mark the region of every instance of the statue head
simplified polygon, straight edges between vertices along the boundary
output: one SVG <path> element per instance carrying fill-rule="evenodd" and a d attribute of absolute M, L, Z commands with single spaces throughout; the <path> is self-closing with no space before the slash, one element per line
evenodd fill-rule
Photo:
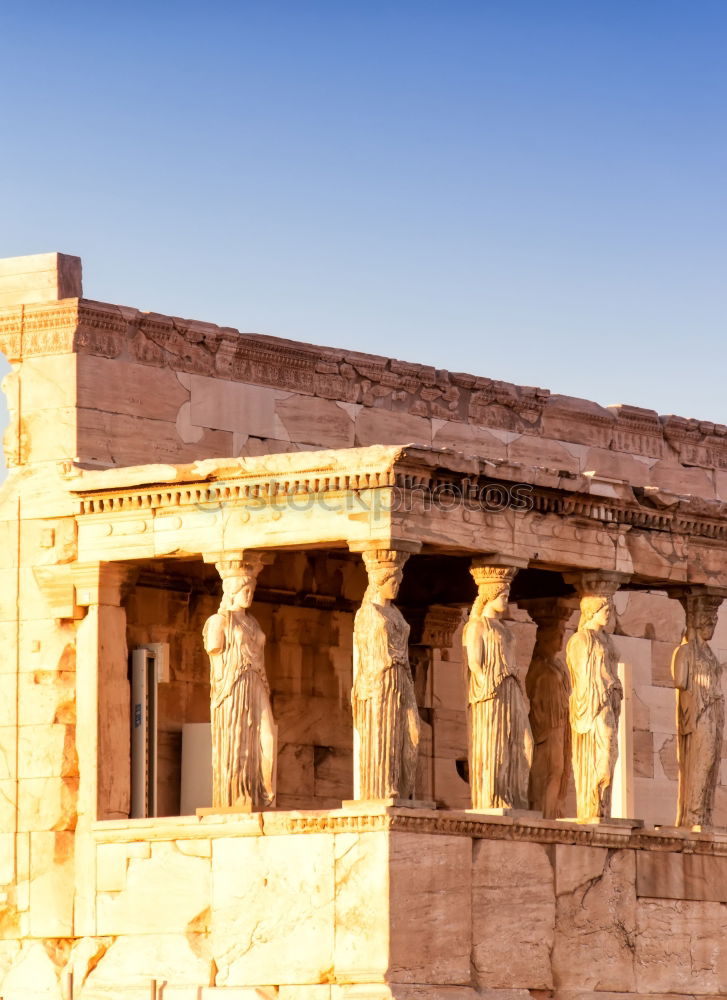
<path fill-rule="evenodd" d="M 608 595 L 586 595 L 581 597 L 580 604 L 580 613 L 579 630 L 588 629 L 595 631 L 607 631 L 612 625 L 615 617 L 613 599 Z"/>
<path fill-rule="evenodd" d="M 515 575 L 516 569 L 509 567 L 488 566 L 476 561 L 469 570 L 478 587 L 478 595 L 474 603 L 470 617 L 474 619 L 500 617 L 507 612 L 511 582 Z"/>
<path fill-rule="evenodd" d="M 222 579 L 222 588 L 223 594 L 220 607 L 220 611 L 236 611 L 248 609 L 252 603 L 257 579 L 263 564 L 262 556 L 258 553 L 245 554 L 241 559 L 233 559 L 216 563 L 216 567 Z"/>
<path fill-rule="evenodd" d="M 403 577 L 403 566 L 409 554 L 397 550 L 377 549 L 375 550 L 365 550 L 362 554 L 369 578 L 369 583 L 364 600 L 370 600 L 375 603 L 384 604 L 396 599 Z"/>
<path fill-rule="evenodd" d="M 566 582 L 572 583 L 580 599 L 580 617 L 578 630 L 611 631 L 615 623 L 616 615 L 614 596 L 627 577 L 619 572 L 600 570 L 587 570 L 571 574 L 564 574 Z"/>
<path fill-rule="evenodd" d="M 723 598 L 699 592 L 686 595 L 680 599 L 686 613 L 685 630 L 686 638 L 692 640 L 696 638 L 704 642 L 708 642 L 712 639 L 716 625 L 718 612 Z"/>

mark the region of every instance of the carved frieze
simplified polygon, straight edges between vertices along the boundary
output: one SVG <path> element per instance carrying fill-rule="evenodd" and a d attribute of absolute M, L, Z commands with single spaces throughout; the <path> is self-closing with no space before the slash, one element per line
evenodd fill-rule
<path fill-rule="evenodd" d="M 657 413 L 651 410 L 627 405 L 619 405 L 608 408 L 617 415 L 617 420 L 613 427 L 612 450 L 661 459 L 665 451 L 662 427 Z"/>
<path fill-rule="evenodd" d="M 660 417 L 664 435 L 666 441 L 682 464 L 721 469 L 727 468 L 727 426 L 670 415 Z"/>
<path fill-rule="evenodd" d="M 604 408 L 584 400 L 552 395 L 547 391 L 380 357 L 304 346 L 207 324 L 81 299 L 57 303 L 40 303 L 0 310 L 0 348 L 9 360 L 74 351 L 110 358 L 126 355 L 145 364 L 168 366 L 180 372 L 206 374 L 371 406 L 380 406 L 421 417 L 474 423 L 481 426 L 576 442 L 652 458 L 707 468 L 727 469 L 727 426 L 673 416 L 659 416 L 652 411 L 630 406 Z"/>

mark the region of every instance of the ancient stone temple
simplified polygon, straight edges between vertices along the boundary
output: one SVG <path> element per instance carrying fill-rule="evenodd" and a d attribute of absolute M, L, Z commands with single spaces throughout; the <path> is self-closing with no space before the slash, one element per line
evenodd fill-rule
<path fill-rule="evenodd" d="M 9 473 L 0 491 L 0 995 L 6 1000 L 389 1000 L 635 1000 L 727 996 L 727 821 L 722 663 L 727 651 L 727 427 L 626 406 L 612 406 L 366 354 L 299 344 L 83 298 L 79 259 L 51 254 L 0 261 L 0 348 L 13 367 L 4 384 L 12 420 L 3 442 Z"/>

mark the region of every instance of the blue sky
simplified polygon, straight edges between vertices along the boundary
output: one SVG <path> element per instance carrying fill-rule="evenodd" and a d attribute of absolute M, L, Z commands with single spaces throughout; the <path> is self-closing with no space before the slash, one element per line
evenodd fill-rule
<path fill-rule="evenodd" d="M 621 402 L 727 423 L 725 376 L 727 208 L 727 5 L 721 0 L 440 0 L 310 0 L 222 3 L 31 3 L 0 6 L 0 124 L 4 140 L 0 171 L 0 257 L 59 249 L 83 256 L 87 296 L 301 340 L 376 352 L 614 403 Z"/>

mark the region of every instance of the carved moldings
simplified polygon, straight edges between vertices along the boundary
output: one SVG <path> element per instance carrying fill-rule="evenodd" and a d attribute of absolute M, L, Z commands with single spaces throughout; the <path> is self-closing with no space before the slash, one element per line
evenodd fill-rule
<path fill-rule="evenodd" d="M 431 606 L 416 609 L 406 608 L 406 617 L 411 629 L 410 643 L 438 649 L 448 649 L 452 647 L 454 636 L 457 630 L 462 623 L 464 612 L 462 608 L 442 605 L 429 605 Z"/>
<path fill-rule="evenodd" d="M 0 310 L 0 350 L 11 363 L 20 360 L 21 354 L 21 334 L 23 314 L 23 307 L 14 307 Z"/>
<path fill-rule="evenodd" d="M 610 448 L 616 417 L 609 410 L 589 401 L 561 395 L 551 395 L 547 401 L 542 418 L 542 432 L 546 437 L 604 448 Z"/>
<path fill-rule="evenodd" d="M 315 377 L 316 354 L 312 351 L 308 351 L 290 346 L 282 349 L 275 344 L 262 344 L 246 337 L 236 339 L 232 358 L 231 375 L 235 380 L 289 389 L 306 393 L 312 393 Z"/>
<path fill-rule="evenodd" d="M 121 562 L 81 563 L 77 562 L 70 564 L 75 588 L 75 603 L 83 608 L 93 605 L 121 606 L 137 578 L 139 571 L 138 566 Z"/>
<path fill-rule="evenodd" d="M 142 314 L 138 320 L 138 328 L 140 336 L 163 351 L 164 360 L 167 366 L 177 371 L 210 376 L 214 371 L 214 355 L 220 343 L 216 328 L 210 327 L 208 331 L 197 332 L 182 321 L 157 314 Z"/>
<path fill-rule="evenodd" d="M 83 618 L 88 607 L 94 605 L 121 606 L 138 574 L 138 568 L 119 562 L 102 562 L 90 563 L 66 562 L 53 565 L 37 566 L 33 568 L 33 576 L 54 618 L 58 620 L 77 620 Z"/>
<path fill-rule="evenodd" d="M 532 510 L 515 513 L 536 549 L 538 537 L 554 550 L 560 545 L 559 539 L 593 542 L 601 546 L 606 559 L 610 548 L 615 547 L 619 567 L 632 568 L 647 579 L 711 584 L 719 580 L 727 534 L 727 504 L 695 498 L 681 499 L 667 493 L 633 492 L 624 486 L 623 496 L 588 496 L 579 480 L 554 479 L 560 488 L 540 485 L 541 473 L 523 467 L 511 468 L 483 462 L 474 467 L 472 461 L 452 453 L 420 447 L 376 447 L 303 455 L 299 462 L 286 456 L 283 474 L 270 475 L 270 461 L 230 460 L 178 467 L 170 481 L 112 489 L 98 486 L 116 481 L 113 475 L 75 472 L 68 485 L 79 498 L 79 517 L 93 516 L 98 529 L 110 530 L 117 512 L 158 512 L 170 509 L 181 517 L 187 507 L 191 512 L 223 510 L 245 518 L 248 503 L 260 510 L 262 503 L 280 503 L 279 511 L 285 513 L 285 497 L 312 494 L 324 499 L 328 493 L 339 494 L 333 504 L 341 504 L 340 493 L 396 487 L 401 507 L 427 491 L 432 495 L 446 484 L 466 498 L 497 482 L 507 491 L 513 483 L 534 482 L 527 494 Z M 471 517 L 468 499 L 447 516 L 465 522 Z M 18 441 L 7 439 L 11 458 L 17 453 Z M 571 562 L 568 553 L 562 562 Z"/>
<path fill-rule="evenodd" d="M 28 305 L 0 314 L 0 348 L 10 362 L 16 362 L 25 357 L 53 354 L 64 354 L 74 351 L 74 338 L 78 323 L 80 300 L 68 300 L 67 302 L 46 304 L 40 303 Z"/>
<path fill-rule="evenodd" d="M 63 302 L 40 303 L 0 310 L 0 349 L 12 362 L 27 357 L 75 351 L 111 358 L 124 354 L 150 365 L 168 366 L 175 370 L 232 379 L 438 419 L 475 423 L 480 426 L 573 441 L 661 459 L 672 453 L 684 464 L 727 469 L 727 426 L 673 416 L 658 416 L 652 411 L 626 405 L 607 409 L 584 400 L 552 395 L 545 389 L 523 386 L 372 356 L 304 346 L 282 340 L 239 332 L 235 329 L 159 315 L 85 299 L 70 299 Z"/>
<path fill-rule="evenodd" d="M 469 399 L 467 414 L 468 420 L 481 426 L 518 432 L 538 433 L 542 416 L 546 402 L 550 394 L 547 390 L 516 385 L 478 378 Z"/>
<path fill-rule="evenodd" d="M 614 426 L 611 446 L 613 450 L 661 459 L 665 451 L 663 430 L 658 414 L 654 411 L 642 408 L 622 404 L 608 408 L 618 416 Z"/>
<path fill-rule="evenodd" d="M 69 563 L 55 566 L 44 566 L 34 568 L 33 573 L 36 583 L 44 598 L 53 618 L 57 620 L 70 620 L 83 618 L 87 609 L 77 603 L 73 568 Z"/>
<path fill-rule="evenodd" d="M 719 468 L 727 468 L 727 426 L 709 422 L 669 415 L 660 417 L 664 438 L 683 464 Z"/>
<path fill-rule="evenodd" d="M 79 303 L 78 324 L 74 339 L 74 350 L 78 353 L 90 354 L 113 359 L 125 352 L 128 336 L 128 323 L 121 309 L 113 306 L 105 307 L 101 304 Z"/>
<path fill-rule="evenodd" d="M 486 818 L 455 810 L 438 811 L 391 807 L 372 809 L 362 807 L 342 810 L 299 812 L 277 811 L 227 818 L 224 824 L 201 821 L 190 823 L 186 816 L 181 822 L 172 817 L 148 821 L 143 834 L 144 841 L 196 840 L 209 841 L 219 837 L 288 834 L 397 832 L 468 837 L 474 839 L 504 840 L 645 851 L 670 852 L 722 857 L 727 856 L 727 838 L 710 832 L 670 832 L 668 828 L 644 829 L 636 825 L 632 828 L 602 824 L 593 826 L 565 821 L 493 816 Z M 92 835 L 95 843 L 131 843 L 140 840 L 139 827 L 126 821 L 101 821 L 94 825 Z"/>

